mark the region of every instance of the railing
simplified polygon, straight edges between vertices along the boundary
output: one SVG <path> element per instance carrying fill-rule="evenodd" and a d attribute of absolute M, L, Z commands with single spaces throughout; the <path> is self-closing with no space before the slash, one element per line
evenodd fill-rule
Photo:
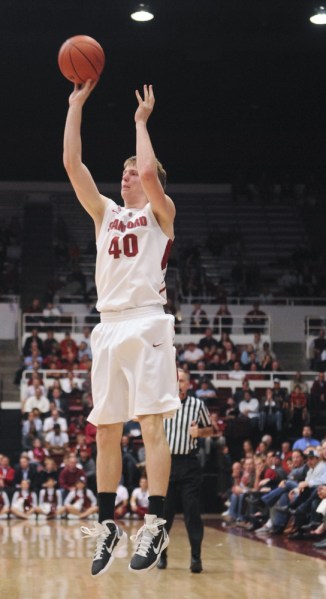
<path fill-rule="evenodd" d="M 55 300 L 56 304 L 66 303 L 79 304 L 83 304 L 88 303 L 95 304 L 97 300 L 97 295 L 94 293 L 88 293 L 87 291 L 83 294 L 72 294 L 60 293 L 59 289 L 55 294 Z"/>
<path fill-rule="evenodd" d="M 245 296 L 241 297 L 235 296 L 227 296 L 227 303 L 230 305 L 251 305 L 255 302 L 258 302 L 262 305 L 275 305 L 298 306 L 326 306 L 326 297 L 282 297 L 275 296 L 270 299 L 265 299 L 259 296 Z M 190 296 L 182 296 L 182 303 L 187 304 L 192 304 L 196 303 L 205 304 L 214 304 L 225 303 L 225 301 L 219 301 L 216 295 L 202 295 L 194 296 L 188 295 Z"/>
<path fill-rule="evenodd" d="M 297 373 L 297 371 L 276 371 L 272 372 L 262 371 L 253 372 L 247 371 L 243 371 L 243 377 L 235 379 L 230 376 L 230 371 L 213 371 L 209 370 L 201 371 L 191 370 L 191 375 L 194 377 L 203 377 L 208 376 L 217 387 L 233 386 L 237 388 L 241 386 L 243 380 L 249 380 L 249 381 L 253 387 L 270 387 L 273 383 L 275 379 L 279 379 L 282 386 L 289 386 Z M 300 371 L 303 381 L 309 385 L 310 387 L 316 378 L 317 374 L 313 371 Z M 262 376 L 262 379 L 257 378 Z"/>
<path fill-rule="evenodd" d="M 321 329 L 325 329 L 326 325 L 326 316 L 307 316 L 305 319 L 305 334 L 308 338 L 310 336 L 314 336 L 316 337 L 319 333 Z"/>
<path fill-rule="evenodd" d="M 215 334 L 221 334 L 223 331 L 233 335 L 243 335 L 253 334 L 257 332 L 270 336 L 271 332 L 271 317 L 267 314 L 260 316 L 250 316 L 253 322 L 246 324 L 246 315 L 221 315 L 217 316 L 215 312 L 206 311 L 206 315 L 202 315 L 208 322 L 203 321 L 197 323 L 192 320 L 192 315 L 181 315 L 182 321 L 176 323 L 176 332 L 185 333 L 201 333 L 201 335 L 207 326 L 213 329 Z"/>
<path fill-rule="evenodd" d="M 19 304 L 20 302 L 20 297 L 19 295 L 9 294 L 0 294 L 0 303 L 9 303 L 7 304 L 14 303 Z"/>
<path fill-rule="evenodd" d="M 31 332 L 33 328 L 37 328 L 40 333 L 50 330 L 54 332 L 64 333 L 68 330 L 72 334 L 81 334 L 85 326 L 92 328 L 100 321 L 100 314 L 81 313 L 83 314 L 75 313 L 70 314 L 68 313 L 61 313 L 60 315 L 47 317 L 40 313 L 24 313 L 22 316 L 22 336 Z"/>
<path fill-rule="evenodd" d="M 318 337 L 321 330 L 325 331 L 326 325 L 326 316 L 313 316 L 307 317 L 305 319 L 306 355 L 306 359 L 314 359 L 314 351 L 313 344 L 314 340 Z"/>
<path fill-rule="evenodd" d="M 245 324 L 245 316 L 241 315 L 223 316 L 216 317 L 214 313 L 207 312 L 207 324 L 196 324 L 191 321 L 191 315 L 181 315 L 176 320 L 176 335 L 185 334 L 203 335 L 203 331 L 208 327 L 213 328 L 215 335 L 220 335 L 224 332 L 228 332 L 234 336 L 241 337 L 240 343 L 251 342 L 247 336 L 259 332 L 269 338 L 271 334 L 271 317 L 268 315 L 261 317 L 257 317 L 257 324 Z M 72 334 L 82 334 L 83 327 L 87 326 L 94 327 L 100 320 L 100 314 L 78 313 L 63 313 L 58 316 L 45 317 L 42 313 L 24 313 L 22 317 L 22 335 L 24 336 L 34 328 L 38 328 L 40 333 L 50 330 L 62 334 L 69 330 Z"/>
<path fill-rule="evenodd" d="M 203 377 L 209 377 L 217 390 L 230 388 L 232 393 L 241 388 L 243 379 L 248 379 L 250 390 L 272 388 L 275 378 L 279 378 L 281 387 L 290 392 L 290 387 L 295 375 L 298 371 L 259 372 L 253 373 L 245 371 L 242 379 L 236 379 L 230 378 L 230 371 L 212 371 L 208 370 L 202 371 L 197 371 L 193 370 L 190 375 L 196 379 Z M 50 387 L 55 379 L 66 378 L 69 372 L 63 369 L 53 370 L 45 370 L 41 369 L 37 372 L 41 375 L 43 383 L 46 388 Z M 308 385 L 309 391 L 316 377 L 316 372 L 308 371 L 303 371 L 301 374 L 303 381 Z M 32 375 L 32 371 L 24 371 L 22 377 L 21 385 L 20 389 L 21 393 L 21 400 L 23 400 L 26 388 L 29 380 Z M 80 379 L 81 384 L 90 374 L 84 370 L 74 370 L 73 373 L 76 378 Z M 254 378 L 250 378 L 251 375 L 255 376 L 259 375 L 263 377 L 263 380 Z"/>
<path fill-rule="evenodd" d="M 37 372 L 41 377 L 45 385 L 47 386 L 51 385 L 54 378 L 66 378 L 70 370 L 64 369 L 55 369 L 51 370 L 47 369 L 39 369 Z M 85 370 L 79 370 L 77 369 L 72 371 L 74 375 L 84 381 L 89 376 L 89 372 Z M 29 370 L 24 370 L 22 376 L 21 383 L 26 384 L 31 379 L 33 375 L 33 371 Z M 49 384 L 46 382 L 50 380 Z"/>
<path fill-rule="evenodd" d="M 326 297 L 274 297 L 269 300 L 256 296 L 246 296 L 242 297 L 234 296 L 227 296 L 227 303 L 230 305 L 251 305 L 255 302 L 259 302 L 263 306 L 273 305 L 274 306 L 282 305 L 287 306 L 326 306 Z M 69 294 L 61 293 L 59 289 L 55 295 L 56 303 L 76 303 L 81 304 L 85 303 L 85 295 L 87 298 L 87 303 L 96 303 L 97 299 L 96 293 L 74 294 Z M 186 296 L 180 293 L 181 303 L 190 305 L 195 303 L 206 304 L 216 304 L 225 303 L 225 301 L 220 300 L 214 295 L 206 295 Z M 16 301 L 19 302 L 19 296 L 11 296 L 0 296 L 0 302 Z"/>
<path fill-rule="evenodd" d="M 42 381 L 45 387 L 48 388 L 52 385 L 53 381 L 62 378 L 67 378 L 67 376 L 70 371 L 63 369 L 51 370 L 47 370 L 39 369 L 38 372 L 42 379 Z M 32 377 L 33 371 L 29 370 L 25 370 L 22 375 L 20 386 L 20 390 L 21 402 L 24 398 L 24 394 L 29 382 L 30 378 Z M 89 372 L 84 370 L 73 370 L 74 377 L 80 380 L 81 383 L 86 380 L 89 376 Z"/>
<path fill-rule="evenodd" d="M 252 373 L 246 370 L 242 379 L 236 379 L 230 378 L 230 371 L 210 371 L 208 370 L 204 372 L 200 371 L 191 371 L 192 377 L 197 378 L 205 376 L 210 378 L 212 383 L 218 392 L 229 389 L 232 394 L 242 387 L 242 383 L 244 380 L 248 381 L 250 390 L 257 394 L 260 399 L 266 388 L 273 388 L 275 378 L 279 379 L 281 389 L 285 389 L 288 394 L 291 390 L 291 386 L 297 371 L 263 372 L 259 371 Z M 301 371 L 302 382 L 306 383 L 310 392 L 313 383 L 316 378 L 316 372 L 308 371 Z M 262 376 L 262 379 L 258 379 L 257 376 Z"/>

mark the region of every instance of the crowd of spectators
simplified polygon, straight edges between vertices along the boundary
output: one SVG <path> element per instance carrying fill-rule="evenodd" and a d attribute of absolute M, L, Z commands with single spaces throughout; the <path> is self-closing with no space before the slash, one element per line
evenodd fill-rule
<path fill-rule="evenodd" d="M 293 442 L 283 441 L 278 450 L 272 436 L 268 435 L 255 447 L 247 441 L 243 445 L 240 459 L 232 463 L 231 480 L 226 503 L 228 507 L 222 516 L 225 526 L 239 527 L 261 536 L 285 535 L 289 541 L 313 541 L 316 548 L 326 549 L 326 439 L 319 440 L 313 437 L 311 426 L 304 426 L 300 437 Z"/>
<path fill-rule="evenodd" d="M 56 518 L 83 519 L 97 517 L 96 456 L 96 427 L 86 420 L 92 406 L 91 378 L 90 374 L 92 359 L 90 340 L 91 327 L 83 327 L 83 335 L 78 344 L 70 332 L 66 332 L 62 341 L 58 342 L 52 328 L 47 331 L 45 339 L 40 336 L 38 328 L 34 326 L 23 345 L 22 354 L 22 367 L 17 371 L 15 381 L 20 384 L 24 372 L 23 394 L 21 403 L 22 425 L 21 451 L 19 462 L 12 467 L 8 456 L 0 455 L 0 519 L 11 517 L 23 519 L 51 519 Z M 141 518 L 148 508 L 148 498 L 145 454 L 138 422 L 130 422 L 125 424 L 121 445 L 123 472 L 117 491 L 115 518 L 129 517 Z M 35 314 L 40 315 L 38 301 L 35 301 Z"/>
<path fill-rule="evenodd" d="M 196 342 L 177 345 L 177 365 L 191 374 L 191 391 L 206 404 L 211 414 L 214 434 L 209 438 L 200 440 L 198 457 L 203 471 L 213 476 L 216 511 L 220 511 L 221 505 L 228 508 L 224 514 L 225 525 L 238 526 L 258 534 L 289 534 L 289 539 L 312 538 L 318 542 L 326 529 L 324 520 L 326 513 L 323 502 L 326 497 L 326 444 L 321 435 L 313 436 L 311 426 L 318 422 L 326 404 L 326 378 L 317 355 L 314 363 L 316 377 L 311 386 L 298 371 L 289 383 L 269 342 L 262 340 L 266 315 L 256 304 L 243 321 L 252 342 L 239 346 L 232 339 L 233 317 L 226 305 L 221 305 L 210 328 L 207 315 L 200 305 L 195 305 L 191 325 L 203 336 Z M 8 456 L 0 456 L 0 517 L 51 519 L 56 518 L 81 519 L 97 517 L 96 482 L 96 428 L 86 420 L 92 405 L 90 372 L 92 359 L 90 343 L 91 327 L 84 326 L 82 339 L 77 342 L 68 330 L 59 343 L 54 329 L 46 327 L 59 315 L 49 311 L 54 307 L 47 305 L 42 317 L 51 319 L 44 323 L 45 338 L 41 337 L 35 322 L 23 345 L 22 363 L 16 375 L 16 383 L 20 382 L 23 371 L 26 378 L 22 403 L 22 450 L 18 464 L 11 468 Z M 121 445 L 123 475 L 117 490 L 116 518 L 143 517 L 148 505 L 145 455 L 139 424 L 133 421 L 125 424 Z M 320 332 L 315 350 L 322 355 L 324 338 Z M 233 382 L 230 388 L 218 385 L 218 380 Z M 270 381 L 270 385 L 259 387 L 258 383 Z M 35 314 L 41 314 L 36 301 Z M 44 371 L 52 375 L 45 380 Z M 173 305 L 167 307 L 173 314 Z"/>
<path fill-rule="evenodd" d="M 230 335 L 233 327 L 238 334 L 242 334 L 269 333 L 269 316 L 261 309 L 259 301 L 254 301 L 251 309 L 245 314 L 243 318 L 238 318 L 235 324 L 234 319 L 226 303 L 222 303 L 214 316 L 211 324 L 207 313 L 200 303 L 194 303 L 190 316 L 190 334 L 203 334 L 207 327 L 211 327 L 214 334 L 221 334 L 226 333 Z M 169 308 L 169 312 L 175 315 L 176 319 L 176 331 L 180 332 L 180 321 L 182 321 L 182 315 L 170 303 Z"/>
<path fill-rule="evenodd" d="M 40 370 L 66 370 L 68 373 L 74 371 L 83 371 L 88 374 L 91 370 L 92 356 L 90 344 L 90 337 L 91 329 L 87 326 L 83 327 L 82 335 L 77 343 L 69 330 L 65 331 L 64 338 L 59 342 L 55 336 L 55 331 L 51 328 L 47 329 L 45 338 L 42 337 L 38 328 L 33 325 L 29 335 L 26 337 L 22 351 L 22 362 L 15 375 L 15 383 L 19 385 L 24 370 L 31 373 L 36 373 Z"/>
<path fill-rule="evenodd" d="M 268 341 L 263 342 L 260 327 L 250 336 L 251 342 L 244 345 L 237 344 L 233 341 L 229 331 L 229 325 L 218 324 L 216 327 L 205 326 L 208 321 L 203 315 L 205 310 L 201 310 L 202 314 L 201 316 L 202 322 L 196 331 L 203 335 L 198 342 L 192 341 L 185 344 L 177 345 L 177 355 L 180 365 L 187 364 L 190 370 L 196 370 L 195 366 L 210 371 L 233 371 L 235 364 L 240 364 L 242 370 L 247 372 L 247 378 L 252 370 L 262 372 L 258 379 L 264 380 L 264 372 L 268 373 L 282 370 Z M 216 331 L 221 331 L 220 336 L 215 334 Z M 242 378 L 246 375 L 244 372 Z"/>
<path fill-rule="evenodd" d="M 219 338 L 215 337 L 213 330 L 208 326 L 197 344 L 193 342 L 177 347 L 177 364 L 191 373 L 191 392 L 204 401 L 211 412 L 214 430 L 213 438 L 202 440 L 200 447 L 199 458 L 204 471 L 208 469 L 217 476 L 219 492 L 224 493 L 232 462 L 239 459 L 243 439 L 247 437 L 255 447 L 263 434 L 273 434 L 275 442 L 279 445 L 286 439 L 295 439 L 303 425 L 309 425 L 313 414 L 318 413 L 325 401 L 326 382 L 324 372 L 319 372 L 310 390 L 300 373 L 296 373 L 288 389 L 282 386 L 285 376 L 278 361 L 268 342 L 262 342 L 260 333 L 254 333 L 252 343 L 239 347 L 234 344 L 229 333 L 223 330 Z M 86 417 L 92 405 L 90 377 L 91 358 L 90 349 L 90 329 L 85 326 L 83 340 L 77 345 L 70 333 L 66 333 L 62 342 L 58 343 L 52 330 L 48 332 L 45 340 L 41 339 L 35 328 L 27 338 L 23 346 L 24 366 L 28 373 L 28 381 L 22 401 L 22 447 L 24 456 L 36 465 L 36 470 L 42 473 L 46 470 L 49 460 L 59 471 L 66 462 L 77 460 L 82 465 L 88 488 L 96 497 L 95 463 L 96 459 L 95 427 L 86 421 Z M 123 461 L 123 482 L 129 499 L 139 484 L 140 476 L 146 465 L 140 430 L 137 422 L 126 423 L 121 445 Z M 212 376 L 217 373 L 222 379 L 236 382 L 235 391 L 216 386 L 212 383 Z M 35 492 L 39 498 L 44 481 L 41 475 L 37 480 Z M 41 371 L 48 369 L 51 374 L 51 384 L 45 384 Z M 256 381 L 271 380 L 271 387 L 257 389 Z M 87 366 L 83 379 L 80 365 L 84 355 Z M 125 513 L 132 510 L 128 501 L 120 511 Z M 66 487 L 61 486 L 63 501 Z M 61 370 L 65 371 L 57 374 L 50 369 Z M 224 326 L 231 327 L 229 319 Z"/>
<path fill-rule="evenodd" d="M 95 517 L 98 511 L 96 493 L 95 461 L 87 445 L 69 447 L 69 440 L 67 450 L 58 460 L 58 453 L 53 455 L 39 437 L 30 451 L 21 453 L 18 464 L 12 467 L 8 456 L 0 454 L 0 520 L 11 518 L 48 520 L 65 518 L 70 519 L 87 519 Z M 118 484 L 115 512 L 115 519 L 130 517 L 135 518 L 142 518 L 148 509 L 148 491 L 146 474 L 145 470 L 139 469 L 137 483 L 129 490 L 122 481 Z"/>
<path fill-rule="evenodd" d="M 322 329 L 314 341 L 311 367 L 317 374 L 311 387 L 298 371 L 286 388 L 282 367 L 268 342 L 262 342 L 261 336 L 266 326 L 266 315 L 257 302 L 245 318 L 243 332 L 253 335 L 253 342 L 238 347 L 232 339 L 233 317 L 226 303 L 226 295 L 221 284 L 220 292 L 221 306 L 211 325 L 206 313 L 198 303 L 194 307 L 190 324 L 191 333 L 202 334 L 201 340 L 177 346 L 177 365 L 191 373 L 191 392 L 204 401 L 210 410 L 214 434 L 209 438 L 200 440 L 199 459 L 204 472 L 215 475 L 216 512 L 222 504 L 226 509 L 222 517 L 227 527 L 237 526 L 260 535 L 285 535 L 291 541 L 313 541 L 318 548 L 326 548 L 326 441 L 322 433 L 314 434 L 312 426 L 322 423 L 322 413 L 326 411 L 326 339 Z M 86 420 L 92 405 L 90 374 L 92 359 L 90 344 L 91 327 L 84 327 L 82 340 L 77 343 L 68 331 L 61 342 L 57 342 L 55 325 L 63 315 L 60 308 L 52 302 L 55 294 L 49 292 L 44 301 L 35 300 L 27 309 L 30 334 L 24 344 L 21 362 L 14 381 L 19 385 L 24 371 L 28 373 L 28 382 L 22 402 L 22 450 L 18 464 L 11 465 L 9 456 L 0 455 L 0 518 L 41 519 L 65 518 L 82 519 L 96 517 L 96 428 Z M 143 518 L 148 506 L 145 452 L 138 423 L 130 422 L 125 425 L 121 445 L 123 476 L 117 490 L 115 518 Z M 299 247 L 278 281 L 280 292 L 295 295 L 321 294 L 325 286 L 325 256 L 316 256 Z M 19 271 L 16 251 L 22 239 L 18 220 L 12 219 L 10 225 L 0 229 L 0 293 L 19 293 Z M 64 227 L 58 223 L 55 245 L 57 264 L 69 264 L 73 274 L 62 289 L 63 293 L 80 293 L 86 297 L 85 279 L 79 267 L 80 249 L 75 245 L 68 245 Z M 196 246 L 187 255 L 187 294 L 202 295 L 198 276 L 200 259 Z M 235 263 L 233 280 L 243 279 L 248 287 L 251 273 L 245 264 Z M 236 389 L 218 387 L 213 382 L 213 374 L 222 379 L 238 382 Z M 259 290 L 260 304 L 275 300 L 272 294 L 262 286 Z M 180 332 L 182 316 L 169 304 L 167 308 L 176 316 L 176 331 Z M 52 375 L 49 387 L 40 371 L 66 371 Z M 271 381 L 270 387 L 261 388 L 254 386 L 258 381 Z M 40 327 L 46 338 L 39 337 Z"/>
<path fill-rule="evenodd" d="M 185 345 L 177 346 L 177 360 L 178 366 L 189 372 L 193 393 L 205 402 L 210 411 L 216 411 L 220 417 L 228 419 L 227 426 L 228 435 L 236 435 L 238 430 L 247 431 L 247 435 L 256 441 L 261 433 L 272 432 L 279 440 L 287 436 L 294 438 L 305 424 L 322 424 L 326 408 L 326 390 L 325 371 L 320 360 L 315 359 L 314 365 L 316 372 L 315 380 L 308 383 L 299 371 L 289 380 L 268 341 L 262 341 L 261 333 L 253 333 L 252 342 L 245 345 L 237 345 L 232 341 L 232 336 L 219 325 L 222 332 L 220 336 L 214 335 L 214 328 L 204 327 L 205 321 L 199 324 L 204 332 L 197 344 L 193 341 Z M 196 311 L 201 319 L 205 319 L 205 312 L 201 309 Z M 324 334 L 320 336 L 325 347 Z M 230 328 L 230 315 L 226 327 Z M 224 384 L 218 384 L 222 379 Z M 229 387 L 225 381 L 230 381 Z M 232 419 L 229 417 L 232 409 Z"/>
<path fill-rule="evenodd" d="M 281 385 L 286 376 L 282 372 L 282 368 L 268 341 L 261 341 L 267 316 L 255 302 L 252 309 L 244 317 L 243 330 L 250 335 L 251 343 L 239 346 L 232 341 L 233 317 L 226 305 L 221 305 L 214 318 L 212 327 L 207 326 L 208 318 L 200 304 L 195 304 L 191 317 L 191 327 L 203 335 L 198 341 L 177 345 L 177 366 L 190 372 L 193 392 L 205 402 L 210 410 L 216 410 L 223 418 L 232 400 L 236 400 L 237 415 L 243 428 L 250 425 L 252 434 L 255 438 L 261 432 L 272 429 L 280 436 L 286 431 L 294 435 L 302 425 L 311 423 L 313 415 L 325 405 L 324 389 L 318 388 L 324 379 L 321 369 L 311 391 L 298 372 L 289 389 Z M 87 415 L 92 405 L 90 374 L 92 359 L 90 343 L 91 327 L 83 327 L 83 336 L 76 342 L 70 332 L 66 331 L 61 342 L 57 342 L 53 328 L 47 330 L 45 339 L 41 337 L 35 323 L 31 323 L 32 330 L 25 340 L 22 354 L 22 366 L 17 370 L 15 381 L 19 383 L 24 372 L 28 384 L 22 404 L 22 411 L 27 424 L 31 410 L 37 407 L 41 415 L 56 407 L 68 419 L 77 411 Z M 231 388 L 219 387 L 213 383 L 213 377 L 218 380 L 225 379 L 238 383 L 238 388 L 232 397 Z M 65 373 L 51 373 L 51 386 L 45 385 L 40 374 L 41 370 L 54 371 L 61 370 Z M 271 381 L 270 388 L 259 387 L 258 381 Z M 39 300 L 34 300 L 35 315 L 40 315 Z M 173 313 L 173 306 L 170 302 L 167 307 Z M 42 316 L 56 319 L 55 315 Z M 176 330 L 180 322 L 176 319 Z M 235 428 L 235 424 L 230 424 L 229 428 Z M 33 311 L 28 314 L 33 319 Z M 323 336 L 320 340 L 325 344 Z"/>
<path fill-rule="evenodd" d="M 198 343 L 190 342 L 187 347 L 179 347 L 177 353 L 178 365 L 191 374 L 192 393 L 204 401 L 211 411 L 214 434 L 210 439 L 202 440 L 199 454 L 203 469 L 216 474 L 218 496 L 224 499 L 227 509 L 222 516 L 226 526 L 235 526 L 262 535 L 285 534 L 290 541 L 303 540 L 313 540 L 317 548 L 326 548 L 326 444 L 325 434 L 326 422 L 326 376 L 321 357 L 326 349 L 323 330 L 314 342 L 315 351 L 312 364 L 316 374 L 311 384 L 298 371 L 288 380 L 268 342 L 262 343 L 260 333 L 255 332 L 252 343 L 240 347 L 232 342 L 232 316 L 227 312 L 225 324 L 229 329 L 225 331 L 219 322 L 219 337 L 214 336 L 215 329 L 207 326 L 206 315 L 200 306 L 196 306 L 197 326 L 203 334 Z M 236 381 L 236 385 L 229 388 L 220 387 L 218 383 L 221 379 Z M 270 386 L 258 387 L 256 381 L 270 381 Z M 313 435 L 313 425 L 318 429 L 318 436 Z"/>

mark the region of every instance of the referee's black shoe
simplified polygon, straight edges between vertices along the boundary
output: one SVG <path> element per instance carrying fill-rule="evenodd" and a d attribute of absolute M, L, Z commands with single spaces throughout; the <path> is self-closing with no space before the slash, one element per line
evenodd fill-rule
<path fill-rule="evenodd" d="M 190 569 L 192 573 L 200 573 L 202 570 L 202 562 L 200 558 L 196 557 L 192 557 L 191 560 L 191 562 Z"/>

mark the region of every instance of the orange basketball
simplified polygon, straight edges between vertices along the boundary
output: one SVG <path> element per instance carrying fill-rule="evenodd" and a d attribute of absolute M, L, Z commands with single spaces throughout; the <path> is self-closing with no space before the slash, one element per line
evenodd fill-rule
<path fill-rule="evenodd" d="M 77 35 L 66 40 L 62 45 L 58 54 L 58 62 L 60 70 L 67 79 L 78 84 L 85 83 L 88 79 L 97 80 L 100 76 L 103 70 L 105 63 L 105 54 L 100 44 L 94 38 L 84 35 Z"/>

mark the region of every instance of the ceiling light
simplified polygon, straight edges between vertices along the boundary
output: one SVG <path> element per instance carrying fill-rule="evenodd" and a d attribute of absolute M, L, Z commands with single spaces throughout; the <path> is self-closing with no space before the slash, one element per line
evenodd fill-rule
<path fill-rule="evenodd" d="M 147 4 L 140 3 L 137 7 L 137 9 L 131 14 L 131 18 L 136 21 L 141 22 L 149 21 L 153 19 L 154 15 L 150 9 L 149 5 Z"/>
<path fill-rule="evenodd" d="M 324 6 L 319 6 L 319 7 L 315 9 L 314 13 L 310 18 L 310 20 L 313 24 L 318 25 L 325 25 L 326 23 L 326 10 Z"/>

